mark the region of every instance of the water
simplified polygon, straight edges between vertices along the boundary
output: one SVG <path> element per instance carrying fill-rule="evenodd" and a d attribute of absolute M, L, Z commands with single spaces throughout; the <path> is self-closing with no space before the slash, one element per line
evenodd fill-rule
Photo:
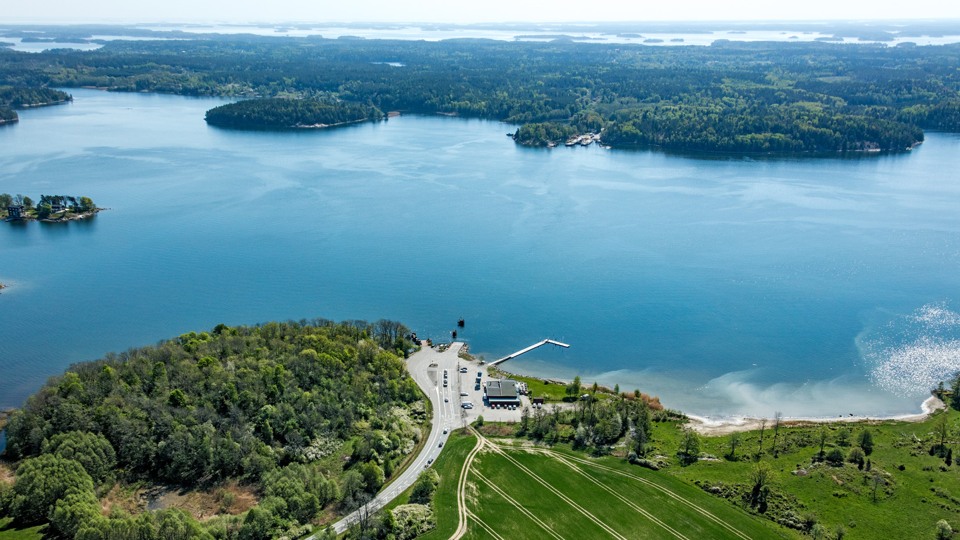
<path fill-rule="evenodd" d="M 707 416 L 757 415 L 824 416 L 917 412 L 934 379 L 960 367 L 960 216 L 959 137 L 933 133 L 914 153 L 847 159 L 737 159 L 680 157 L 649 151 L 610 151 L 595 147 L 541 150 L 518 147 L 504 134 L 516 128 L 495 122 L 434 117 L 403 117 L 335 130 L 287 133 L 249 133 L 209 128 L 201 118 L 221 100 L 74 90 L 73 104 L 21 112 L 21 123 L 0 130 L 0 193 L 87 195 L 109 209 L 90 221 L 57 225 L 0 223 L 0 281 L 11 285 L 0 294 L 0 407 L 18 406 L 48 378 L 75 362 L 216 325 L 308 318 L 402 320 L 424 337 L 445 340 L 461 315 L 472 351 L 492 360 L 550 336 L 573 345 L 567 350 L 542 347 L 504 367 L 563 378 L 575 375 L 659 395 L 667 406 Z"/>

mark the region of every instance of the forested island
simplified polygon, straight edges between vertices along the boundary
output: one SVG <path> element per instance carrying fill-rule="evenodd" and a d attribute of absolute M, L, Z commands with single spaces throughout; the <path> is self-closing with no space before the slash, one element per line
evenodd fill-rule
<path fill-rule="evenodd" d="M 0 193 L 0 217 L 8 221 L 23 220 L 37 220 L 53 223 L 70 221 L 90 217 L 102 210 L 88 196 L 43 195 L 35 202 L 31 197 L 20 194 L 12 195 L 5 193 Z"/>
<path fill-rule="evenodd" d="M 535 146 L 555 145 L 579 134 L 599 133 L 601 142 L 614 147 L 652 147 L 675 151 L 823 153 L 904 151 L 923 141 L 923 128 L 960 132 L 960 46 L 860 45 L 817 42 L 793 43 L 716 41 L 712 46 L 657 47 L 625 44 L 579 43 L 564 40 L 543 43 L 458 40 L 435 42 L 209 35 L 178 41 L 113 41 L 94 51 L 53 50 L 35 54 L 0 49 L 0 83 L 28 87 L 93 87 L 117 91 L 146 91 L 193 95 L 302 99 L 389 111 L 488 118 L 513 124 L 517 143 Z M 308 125 L 296 114 L 274 111 L 256 120 L 269 124 Z"/>
<path fill-rule="evenodd" d="M 19 119 L 18 115 L 14 109 L 53 105 L 68 102 L 73 98 L 65 92 L 48 88 L 0 86 L 0 125 L 8 123 L 16 123 Z"/>
<path fill-rule="evenodd" d="M 6 458 L 16 462 L 16 481 L 9 486 L 0 473 L 0 517 L 9 516 L 17 526 L 49 523 L 46 534 L 67 538 L 270 538 L 301 535 L 305 524 L 358 508 L 398 470 L 429 429 L 424 396 L 406 371 L 404 357 L 413 346 L 403 325 L 383 320 L 375 323 L 317 320 L 234 327 L 219 325 L 208 332 L 191 332 L 159 344 L 72 366 L 65 374 L 50 381 L 8 420 Z M 212 493 L 242 493 L 252 500 L 238 517 L 227 511 L 202 523 L 178 509 L 146 510 L 133 493 L 155 484 L 205 489 Z M 107 499 L 115 506 L 108 516 L 100 512 Z M 228 510 L 235 500 L 221 503 Z"/>
<path fill-rule="evenodd" d="M 205 121 L 214 126 L 239 129 L 303 129 L 332 127 L 369 120 L 379 120 L 384 117 L 383 113 L 375 107 L 354 103 L 321 101 L 314 99 L 270 98 L 245 100 L 216 107 L 206 112 Z"/>

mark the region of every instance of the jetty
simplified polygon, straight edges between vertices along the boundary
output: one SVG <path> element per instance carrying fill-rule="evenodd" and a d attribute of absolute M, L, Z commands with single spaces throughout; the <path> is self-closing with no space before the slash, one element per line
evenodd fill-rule
<path fill-rule="evenodd" d="M 489 364 L 494 366 L 524 354 L 542 346 L 549 344 L 565 348 L 569 348 L 571 345 L 549 339 L 545 339 L 541 341 L 492 362 Z"/>

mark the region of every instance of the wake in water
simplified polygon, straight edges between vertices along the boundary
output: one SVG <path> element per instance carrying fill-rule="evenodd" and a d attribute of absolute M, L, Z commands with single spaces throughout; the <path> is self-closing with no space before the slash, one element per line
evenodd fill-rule
<path fill-rule="evenodd" d="M 951 310 L 942 304 L 928 304 L 909 315 L 900 315 L 883 325 L 867 330 L 859 336 L 857 343 L 871 379 L 877 386 L 897 395 L 905 397 L 929 393 L 939 382 L 950 380 L 960 369 L 960 313 Z"/>

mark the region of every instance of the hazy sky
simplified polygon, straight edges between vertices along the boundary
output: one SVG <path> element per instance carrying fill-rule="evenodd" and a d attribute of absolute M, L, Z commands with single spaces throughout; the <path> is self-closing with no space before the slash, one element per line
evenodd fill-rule
<path fill-rule="evenodd" d="M 529 0 L 407 0 L 146 0 L 44 0 L 4 2 L 0 23 L 29 22 L 85 23 L 94 22 L 256 22 L 298 21 L 307 22 L 451 22 L 456 23 L 525 21 L 556 22 L 683 20 L 732 20 L 917 19 L 960 19 L 960 2 L 953 0 L 805 0 L 798 1 L 674 0 L 608 0 L 604 1 L 562 0 L 533 1 Z"/>

